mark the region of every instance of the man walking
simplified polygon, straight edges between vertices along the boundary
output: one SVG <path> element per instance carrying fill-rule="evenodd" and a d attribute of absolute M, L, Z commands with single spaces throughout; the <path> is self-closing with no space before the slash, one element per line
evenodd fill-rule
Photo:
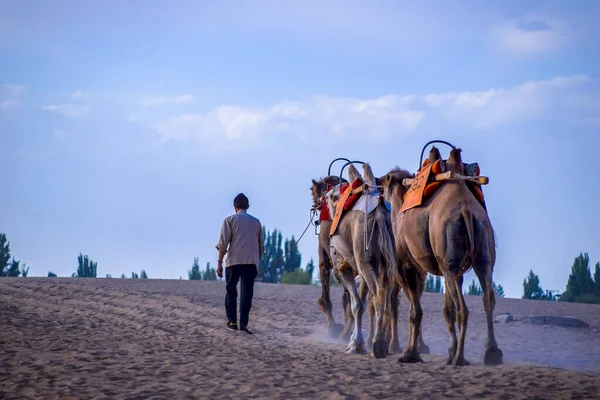
<path fill-rule="evenodd" d="M 226 217 L 222 224 L 218 243 L 216 247 L 219 252 L 218 259 L 217 273 L 218 277 L 223 278 L 223 256 L 228 253 L 226 264 L 226 291 L 225 304 L 227 321 L 227 328 L 234 331 L 238 331 L 237 318 L 237 284 L 241 279 L 240 308 L 240 323 L 239 330 L 251 334 L 247 327 L 252 304 L 254 281 L 258 273 L 259 260 L 264 248 L 261 222 L 246 212 L 249 207 L 248 198 L 241 192 L 234 199 L 233 203 L 235 214 Z"/>

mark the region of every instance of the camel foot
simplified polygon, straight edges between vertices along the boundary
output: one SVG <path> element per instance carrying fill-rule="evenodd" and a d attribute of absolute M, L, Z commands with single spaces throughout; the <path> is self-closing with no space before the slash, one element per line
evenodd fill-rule
<path fill-rule="evenodd" d="M 484 359 L 484 365 L 488 366 L 493 365 L 499 365 L 503 363 L 503 352 L 498 348 L 494 348 L 496 349 L 489 349 L 485 352 Z"/>
<path fill-rule="evenodd" d="M 421 344 L 419 347 L 419 353 L 422 354 L 430 354 L 430 350 L 429 346 L 425 344 Z"/>
<path fill-rule="evenodd" d="M 371 353 L 374 357 L 378 359 L 382 358 L 386 358 L 389 353 L 389 348 L 388 344 L 385 340 L 381 339 L 377 339 L 379 340 L 374 341 L 372 347 L 372 353 Z"/>
<path fill-rule="evenodd" d="M 352 328 L 348 329 L 345 328 L 340 334 L 338 338 L 344 341 L 350 340 L 353 330 Z"/>
<path fill-rule="evenodd" d="M 396 339 L 396 341 L 392 341 L 390 344 L 389 349 L 390 352 L 397 353 L 401 351 L 401 348 L 399 343 Z"/>
<path fill-rule="evenodd" d="M 416 363 L 423 362 L 423 361 L 418 353 L 412 353 L 407 351 L 404 355 L 399 358 L 398 362 L 403 363 Z"/>
<path fill-rule="evenodd" d="M 347 347 L 346 352 L 346 353 L 351 354 L 364 354 L 367 352 L 364 345 L 364 342 L 358 341 L 354 340 L 356 341 L 351 342 L 349 346 Z"/>
<path fill-rule="evenodd" d="M 329 328 L 329 334 L 331 338 L 337 339 L 340 335 L 343 330 L 344 330 L 344 326 L 341 324 L 337 323 L 333 323 Z"/>
<path fill-rule="evenodd" d="M 461 366 L 467 366 L 471 364 L 463 357 L 457 357 L 459 358 L 449 359 L 446 364 L 446 365 Z"/>

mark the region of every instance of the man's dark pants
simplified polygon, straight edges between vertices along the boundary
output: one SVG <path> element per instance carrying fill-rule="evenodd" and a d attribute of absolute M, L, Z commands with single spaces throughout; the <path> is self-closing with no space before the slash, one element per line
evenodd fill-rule
<path fill-rule="evenodd" d="M 257 274 L 257 267 L 253 264 L 240 264 L 230 266 L 225 268 L 226 282 L 226 293 L 225 302 L 226 314 L 229 322 L 237 322 L 237 284 L 241 279 L 240 290 L 240 326 L 244 327 L 248 325 L 249 315 L 252 304 L 254 281 Z"/>

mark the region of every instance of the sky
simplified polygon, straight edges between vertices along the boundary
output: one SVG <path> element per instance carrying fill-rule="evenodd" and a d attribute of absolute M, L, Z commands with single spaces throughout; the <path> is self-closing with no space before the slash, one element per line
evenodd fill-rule
<path fill-rule="evenodd" d="M 477 162 L 490 183 L 483 189 L 498 245 L 494 281 L 503 286 L 507 297 L 521 297 L 523 280 L 531 269 L 540 276 L 542 288 L 563 291 L 575 256 L 587 251 L 593 264 L 600 261 L 600 223 L 597 155 L 600 145 L 600 31 L 596 19 L 600 10 L 598 1 L 457 1 L 312 1 L 66 1 L 0 0 L 0 148 L 3 177 L 0 201 L 0 232 L 6 233 L 14 256 L 30 267 L 30 276 L 47 276 L 48 270 L 65 277 L 76 271 L 79 252 L 98 262 L 98 276 L 146 271 L 150 278 L 186 278 L 195 257 L 216 266 L 216 245 L 222 219 L 233 212 L 232 199 L 241 191 L 250 198 L 250 211 L 268 230 L 279 229 L 285 237 L 299 236 L 309 221 L 311 179 L 325 176 L 331 159 L 342 157 L 368 162 L 379 177 L 397 165 L 415 172 L 423 145 L 431 139 L 446 140 L 463 149 L 464 162 Z M 299 244 L 304 264 L 316 256 L 317 238 L 312 227 Z M 475 275 L 467 274 L 465 287 Z M 439 146 L 445 158 L 449 149 Z"/>

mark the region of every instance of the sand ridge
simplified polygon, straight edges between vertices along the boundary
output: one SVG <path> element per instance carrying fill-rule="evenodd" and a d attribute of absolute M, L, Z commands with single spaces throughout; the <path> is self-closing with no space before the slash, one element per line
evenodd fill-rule
<path fill-rule="evenodd" d="M 424 337 L 432 352 L 422 364 L 404 365 L 397 362 L 398 353 L 381 361 L 365 355 L 344 354 L 345 343 L 326 339 L 325 319 L 316 304 L 321 288 L 308 286 L 256 284 L 250 326 L 255 335 L 227 331 L 224 327 L 224 283 L 176 280 L 37 278 L 1 278 L 0 283 L 0 398 L 109 398 L 114 399 L 137 398 L 159 399 L 190 398 L 202 399 L 229 398 L 343 399 L 358 398 L 488 398 L 509 399 L 542 398 L 596 398 L 600 390 L 600 306 L 498 298 L 495 315 L 505 312 L 521 315 L 555 315 L 574 316 L 588 322 L 589 328 L 571 328 L 532 325 L 518 322 L 495 324 L 497 340 L 505 356 L 505 366 L 484 368 L 482 361 L 486 331 L 481 297 L 466 296 L 470 313 L 465 356 L 473 365 L 466 367 L 445 366 L 448 341 L 442 314 L 443 295 L 426 293 L 423 297 Z M 406 345 L 408 301 L 401 293 L 399 326 L 402 346 Z M 341 319 L 341 288 L 331 288 L 336 318 Z"/>

